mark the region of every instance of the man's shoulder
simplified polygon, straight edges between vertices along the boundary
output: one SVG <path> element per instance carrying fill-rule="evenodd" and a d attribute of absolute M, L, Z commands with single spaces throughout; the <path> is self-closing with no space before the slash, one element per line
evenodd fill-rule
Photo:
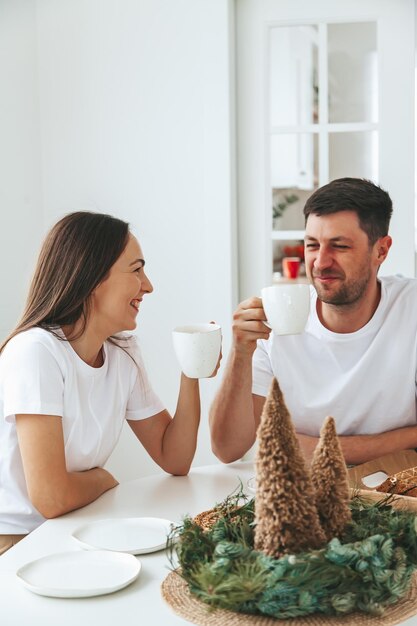
<path fill-rule="evenodd" d="M 417 279 L 406 277 L 398 274 L 396 275 L 379 277 L 382 286 L 388 294 L 395 293 L 395 294 L 406 293 L 417 294 Z"/>
<path fill-rule="evenodd" d="M 417 322 L 417 279 L 406 277 L 399 275 L 393 276 L 380 277 L 382 289 L 381 309 L 396 315 L 407 316 L 410 320 L 415 319 Z"/>

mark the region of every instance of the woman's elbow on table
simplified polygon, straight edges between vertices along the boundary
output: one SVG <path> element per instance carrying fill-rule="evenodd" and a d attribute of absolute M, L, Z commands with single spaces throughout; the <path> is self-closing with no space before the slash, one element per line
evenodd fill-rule
<path fill-rule="evenodd" d="M 38 488 L 31 488 L 28 493 L 30 501 L 40 514 L 46 519 L 50 519 L 58 517 L 71 510 L 68 506 L 65 496 L 65 489 L 54 490 Z"/>
<path fill-rule="evenodd" d="M 28 481 L 28 494 L 32 503 L 41 514 L 48 519 L 57 517 L 91 503 L 104 493 L 118 485 L 118 481 L 104 468 L 99 467 L 79 472 L 60 474 L 49 479 L 44 478 L 38 481 Z"/>

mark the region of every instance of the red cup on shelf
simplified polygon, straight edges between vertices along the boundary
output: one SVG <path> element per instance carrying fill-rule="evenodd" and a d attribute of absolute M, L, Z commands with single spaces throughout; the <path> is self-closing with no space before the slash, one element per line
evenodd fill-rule
<path fill-rule="evenodd" d="M 282 262 L 283 274 L 285 278 L 291 279 L 295 279 L 298 277 L 300 269 L 301 259 L 298 257 L 283 257 Z"/>

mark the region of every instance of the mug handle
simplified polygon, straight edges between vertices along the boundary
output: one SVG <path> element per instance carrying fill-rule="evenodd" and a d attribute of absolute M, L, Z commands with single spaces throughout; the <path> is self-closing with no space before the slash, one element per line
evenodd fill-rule
<path fill-rule="evenodd" d="M 266 321 L 262 320 L 262 323 L 271 330 L 272 330 L 272 328 L 270 324 Z M 260 297 L 262 302 L 262 295 Z M 263 307 L 263 302 L 262 305 Z"/>

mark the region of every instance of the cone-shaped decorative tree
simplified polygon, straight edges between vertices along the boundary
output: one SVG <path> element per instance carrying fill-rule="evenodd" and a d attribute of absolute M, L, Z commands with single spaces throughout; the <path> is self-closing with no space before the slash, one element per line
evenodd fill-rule
<path fill-rule="evenodd" d="M 255 502 L 255 549 L 273 557 L 279 557 L 283 555 L 321 547 L 326 541 L 324 533 L 321 527 L 315 503 L 315 495 L 310 475 L 302 455 L 294 428 L 278 383 L 274 378 L 265 404 L 258 432 L 258 449 L 256 462 L 257 478 L 257 490 Z"/>
<path fill-rule="evenodd" d="M 333 417 L 328 417 L 323 424 L 320 435 L 320 440 L 314 453 L 311 469 L 313 483 L 316 493 L 316 503 L 320 518 L 321 525 L 326 535 L 327 540 L 340 536 L 351 517 L 351 513 L 349 505 L 350 497 L 346 466 L 336 431 L 335 423 Z"/>

